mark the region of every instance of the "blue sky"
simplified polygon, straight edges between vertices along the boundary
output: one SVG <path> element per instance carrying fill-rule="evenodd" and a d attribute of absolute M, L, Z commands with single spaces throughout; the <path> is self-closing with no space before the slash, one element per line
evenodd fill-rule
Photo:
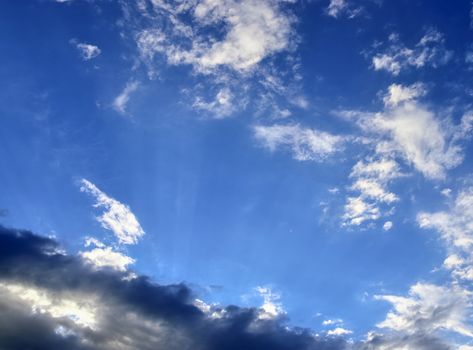
<path fill-rule="evenodd" d="M 24 229 L 56 239 L 67 253 L 77 257 L 91 269 L 148 276 L 158 284 L 184 283 L 193 290 L 204 311 L 232 304 L 259 310 L 260 319 L 283 320 L 288 327 L 304 327 L 319 338 L 343 337 L 347 343 L 376 349 L 433 349 L 441 341 L 445 349 L 473 349 L 473 323 L 471 319 L 473 268 L 473 151 L 471 140 L 473 129 L 473 6 L 470 1 L 312 0 L 172 1 L 34 0 L 4 3 L 0 12 L 0 143 L 1 223 L 6 227 Z M 423 337 L 432 343 L 420 346 L 419 339 Z"/>

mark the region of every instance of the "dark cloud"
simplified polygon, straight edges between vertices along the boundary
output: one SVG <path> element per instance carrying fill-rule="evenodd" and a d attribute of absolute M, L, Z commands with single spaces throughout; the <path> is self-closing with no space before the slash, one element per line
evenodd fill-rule
<path fill-rule="evenodd" d="M 284 318 L 260 319 L 260 309 L 230 306 L 205 312 L 193 304 L 195 297 L 190 289 L 184 284 L 168 285 L 157 285 L 144 276 L 128 279 L 127 274 L 114 271 L 96 271 L 83 264 L 80 258 L 66 255 L 60 251 L 56 241 L 35 235 L 29 232 L 0 227 L 0 349 L 167 349 L 238 350 L 267 349 L 276 350 L 295 349 L 340 350 L 349 347 L 343 339 L 316 337 L 307 329 L 288 329 Z"/>
<path fill-rule="evenodd" d="M 388 350 L 403 348 L 423 350 L 453 350 L 453 346 L 432 335 L 413 330 L 410 334 L 395 333 L 389 334 L 370 334 L 365 341 L 349 342 L 340 338 L 316 336 L 308 329 L 288 328 L 285 317 L 261 318 L 261 309 L 230 306 L 222 308 L 207 306 L 207 311 L 194 305 L 195 297 L 192 290 L 184 284 L 162 285 L 154 283 L 144 276 L 132 278 L 126 273 L 109 270 L 93 270 L 78 257 L 65 255 L 55 240 L 39 236 L 27 231 L 10 229 L 0 226 L 0 350 L 78 349 L 83 350 L 135 349 L 200 350 Z"/>

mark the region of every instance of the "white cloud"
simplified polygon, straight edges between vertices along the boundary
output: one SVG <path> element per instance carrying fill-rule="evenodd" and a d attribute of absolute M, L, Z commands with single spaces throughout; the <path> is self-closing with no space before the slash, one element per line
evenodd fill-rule
<path fill-rule="evenodd" d="M 452 199 L 449 210 L 432 213 L 422 212 L 418 214 L 417 220 L 421 228 L 428 228 L 437 230 L 445 243 L 449 253 L 443 264 L 444 268 L 451 271 L 452 277 L 458 280 L 464 280 L 473 281 L 473 186 L 460 191 L 454 200 Z"/>
<path fill-rule="evenodd" d="M 344 207 L 343 222 L 344 225 L 360 226 L 363 222 L 371 220 L 378 220 L 381 216 L 380 210 L 374 203 L 369 203 L 361 197 L 348 197 L 347 202 Z"/>
<path fill-rule="evenodd" d="M 271 288 L 259 286 L 255 288 L 257 292 L 263 299 L 263 303 L 260 307 L 260 312 L 258 316 L 259 319 L 272 319 L 277 318 L 286 313 L 284 310 L 280 301 L 281 297 L 278 293 L 274 292 Z"/>
<path fill-rule="evenodd" d="M 118 112 L 122 114 L 126 114 L 126 108 L 130 98 L 130 95 L 138 89 L 139 85 L 140 84 L 136 81 L 131 81 L 126 84 L 126 85 L 122 92 L 115 98 L 112 104 L 113 108 Z"/>
<path fill-rule="evenodd" d="M 387 189 L 388 184 L 393 180 L 403 176 L 396 161 L 390 159 L 383 158 L 379 159 L 368 159 L 366 162 L 362 161 L 357 162 L 353 168 L 350 176 L 354 181 L 349 189 L 360 194 L 356 197 L 350 196 L 347 200 L 343 217 L 344 225 L 353 225 L 357 226 L 366 221 L 376 220 L 382 217 L 381 204 L 392 204 L 399 200 L 398 196 Z"/>
<path fill-rule="evenodd" d="M 457 248 L 469 250 L 473 245 L 473 187 L 469 187 L 461 191 L 455 199 L 448 211 L 441 211 L 433 213 L 422 212 L 418 214 L 417 220 L 421 228 L 432 228 L 437 230 L 445 241 Z"/>
<path fill-rule="evenodd" d="M 317 129 L 304 128 L 296 124 L 297 125 L 290 125 L 254 126 L 253 131 L 255 136 L 266 147 L 271 151 L 275 151 L 279 147 L 286 147 L 290 149 L 293 155 L 296 160 L 305 161 L 312 160 L 321 161 L 337 152 L 341 151 L 346 140 L 344 137 L 333 135 L 327 132 L 316 130 Z"/>
<path fill-rule="evenodd" d="M 104 248 L 105 246 L 105 244 L 104 244 L 100 241 L 95 238 L 91 237 L 86 237 L 84 245 L 85 247 L 94 246 L 101 248 Z"/>
<path fill-rule="evenodd" d="M 194 101 L 193 107 L 199 110 L 203 110 L 211 113 L 217 118 L 223 118 L 228 116 L 234 112 L 235 106 L 233 102 L 233 96 L 231 92 L 228 88 L 222 88 L 217 93 L 214 100 L 209 102 L 205 101 L 199 97 Z"/>
<path fill-rule="evenodd" d="M 360 8 L 354 8 L 349 4 L 347 0 L 330 0 L 329 4 L 326 11 L 328 15 L 332 17 L 337 18 L 344 14 L 345 14 L 350 18 L 351 18 L 355 17 L 361 13 L 362 9 Z"/>
<path fill-rule="evenodd" d="M 191 65 L 200 72 L 209 73 L 222 66 L 227 67 L 239 72 L 244 72 L 253 68 L 265 58 L 275 53 L 286 50 L 290 47 L 293 34 L 292 24 L 293 18 L 281 9 L 281 5 L 287 1 L 253 0 L 225 0 L 221 1 L 205 0 L 196 4 L 190 1 L 185 1 L 179 7 L 165 1 L 153 1 L 154 10 L 169 17 L 172 30 L 166 33 L 159 29 L 154 28 L 141 31 L 137 38 L 141 54 L 145 57 L 153 57 L 155 53 L 164 54 L 169 64 L 187 64 Z M 219 33 L 209 33 L 208 28 L 223 25 L 225 32 L 223 36 Z M 188 22 L 182 19 L 189 18 Z"/>
<path fill-rule="evenodd" d="M 384 70 L 396 76 L 403 70 L 410 67 L 415 68 L 421 68 L 427 66 L 436 67 L 448 63 L 452 57 L 453 53 L 445 48 L 445 40 L 443 34 L 433 29 L 429 29 L 426 33 L 413 48 L 409 48 L 398 41 L 398 35 L 390 35 L 390 45 L 385 52 L 378 53 L 372 57 L 372 62 L 374 70 Z"/>
<path fill-rule="evenodd" d="M 348 335 L 353 333 L 353 331 L 340 327 L 338 327 L 332 330 L 329 330 L 327 333 L 328 336 L 341 336 Z"/>
<path fill-rule="evenodd" d="M 463 161 L 464 153 L 461 141 L 470 138 L 473 128 L 473 113 L 466 113 L 459 124 L 453 124 L 449 117 L 440 116 L 416 99 L 426 94 L 424 85 L 419 83 L 408 86 L 392 84 L 384 97 L 385 108 L 380 112 L 374 113 L 355 111 L 343 111 L 334 113 L 349 121 L 353 121 L 359 125 L 365 134 L 357 139 L 360 143 L 372 148 L 373 154 L 364 161 L 360 161 L 354 166 L 350 177 L 353 181 L 348 188 L 351 193 L 347 199 L 342 218 L 344 225 L 353 225 L 357 226 L 367 221 L 377 220 L 386 215 L 391 215 L 394 209 L 393 204 L 399 200 L 399 196 L 388 189 L 390 182 L 404 176 L 400 170 L 401 161 L 423 174 L 428 179 L 441 180 L 445 178 L 448 170 L 457 166 Z M 435 38 L 426 38 L 425 41 L 435 40 Z M 383 206 L 387 207 L 384 211 Z"/>
<path fill-rule="evenodd" d="M 405 86 L 398 84 L 394 84 L 390 85 L 386 94 L 383 98 L 385 105 L 393 107 L 399 105 L 400 103 L 416 99 L 426 94 L 426 90 L 423 84 L 419 83 L 416 83 L 409 86 Z"/>
<path fill-rule="evenodd" d="M 76 46 L 80 53 L 82 58 L 87 61 L 92 59 L 100 55 L 101 54 L 101 50 L 97 46 L 89 44 L 83 43 L 78 43 Z"/>
<path fill-rule="evenodd" d="M 53 293 L 49 290 L 21 284 L 7 283 L 0 283 L 0 295 L 5 293 L 18 298 L 22 301 L 30 305 L 32 313 L 37 314 L 42 314 L 46 313 L 55 318 L 67 318 L 76 325 L 80 327 L 87 327 L 92 329 L 96 328 L 98 315 L 96 314 L 97 306 L 96 301 L 90 298 L 80 298 L 75 295 L 63 295 L 59 296 L 59 293 Z"/>
<path fill-rule="evenodd" d="M 115 235 L 121 244 L 136 244 L 138 240 L 144 235 L 144 232 L 136 218 L 128 206 L 108 196 L 100 190 L 92 183 L 85 179 L 80 180 L 81 187 L 81 191 L 91 194 L 96 200 L 95 208 L 103 208 L 103 214 L 96 219 L 100 222 L 103 228 L 111 230 Z"/>
<path fill-rule="evenodd" d="M 338 17 L 338 16 L 348 5 L 346 1 L 344 0 L 330 0 L 329 7 L 328 5 L 327 11 L 328 15 L 329 15 L 333 17 Z"/>
<path fill-rule="evenodd" d="M 441 194 L 445 196 L 446 197 L 450 197 L 452 192 L 453 191 L 449 188 L 446 188 L 441 190 Z"/>
<path fill-rule="evenodd" d="M 473 337 L 473 329 L 468 323 L 471 310 L 471 293 L 457 286 L 448 287 L 422 283 L 418 283 L 411 287 L 408 296 L 404 297 L 391 295 L 379 295 L 375 298 L 379 300 L 384 300 L 392 304 L 393 308 L 387 315 L 386 319 L 377 325 L 378 327 L 410 335 L 417 333 L 432 334 L 437 331 L 451 331 L 469 337 Z"/>
<path fill-rule="evenodd" d="M 135 38 L 141 62 L 147 67 L 150 78 L 156 77 L 163 65 L 182 65 L 191 68 L 194 76 L 198 77 L 200 82 L 182 90 L 188 95 L 191 91 L 192 95 L 188 102 L 197 110 L 222 118 L 252 106 L 260 113 L 271 111 L 274 116 L 285 117 L 292 114 L 287 105 L 308 108 L 308 101 L 300 94 L 301 86 L 300 62 L 295 49 L 299 41 L 295 26 L 296 18 L 291 8 L 295 0 L 205 0 L 201 1 L 187 0 L 176 2 L 169 0 L 149 1 L 145 7 L 122 2 L 129 20 L 133 29 L 137 28 Z M 278 59 L 284 54 L 283 60 Z"/>
<path fill-rule="evenodd" d="M 329 320 L 324 320 L 322 323 L 323 326 L 325 326 L 338 325 L 343 324 L 343 320 L 341 319 L 327 319 Z"/>
<path fill-rule="evenodd" d="M 397 106 L 363 119 L 361 123 L 366 130 L 380 134 L 386 137 L 383 141 L 379 141 L 376 148 L 377 153 L 388 157 L 397 154 L 402 156 L 408 163 L 412 165 L 426 177 L 432 179 L 444 179 L 447 170 L 457 166 L 462 162 L 463 158 L 462 148 L 457 143 L 458 139 L 457 134 L 461 127 L 455 127 L 446 119 L 441 119 L 424 106 L 415 101 L 407 101 Z"/>
<path fill-rule="evenodd" d="M 383 230 L 388 231 L 393 227 L 393 223 L 390 221 L 386 221 L 383 225 Z"/>
<path fill-rule="evenodd" d="M 91 250 L 92 251 L 81 252 L 80 255 L 87 263 L 98 269 L 102 268 L 107 267 L 123 272 L 127 270 L 127 267 L 135 262 L 135 260 L 119 252 L 113 251 L 111 247 L 98 247 Z"/>

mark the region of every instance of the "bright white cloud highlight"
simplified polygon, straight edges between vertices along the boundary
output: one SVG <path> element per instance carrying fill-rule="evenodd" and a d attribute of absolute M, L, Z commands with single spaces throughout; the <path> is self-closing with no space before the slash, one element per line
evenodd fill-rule
<path fill-rule="evenodd" d="M 276 293 L 271 289 L 267 287 L 262 287 L 260 286 L 255 288 L 257 292 L 263 299 L 263 303 L 260 307 L 260 312 L 258 316 L 259 319 L 273 319 L 285 314 L 285 312 L 280 301 L 281 297 L 280 294 Z"/>
<path fill-rule="evenodd" d="M 332 330 L 329 330 L 327 333 L 328 336 L 341 336 L 348 335 L 353 333 L 353 331 L 340 327 L 338 327 Z"/>
<path fill-rule="evenodd" d="M 390 221 L 388 221 L 384 223 L 383 226 L 383 230 L 388 231 L 393 227 L 393 223 Z"/>
<path fill-rule="evenodd" d="M 96 315 L 97 306 L 95 302 L 89 298 L 80 298 L 74 295 L 64 296 L 57 293 L 52 293 L 48 290 L 20 284 L 8 283 L 0 283 L 0 294 L 6 293 L 18 298 L 31 306 L 31 312 L 41 314 L 46 313 L 55 318 L 67 318 L 79 327 L 87 327 L 93 329 L 97 326 L 97 313 Z"/>
<path fill-rule="evenodd" d="M 337 152 L 341 151 L 346 140 L 344 137 L 333 135 L 327 132 L 316 130 L 317 129 L 304 128 L 296 124 L 297 125 L 289 125 L 255 126 L 253 130 L 255 137 L 267 148 L 271 151 L 275 151 L 279 147 L 289 148 L 296 160 L 303 161 L 307 161 L 312 160 L 317 161 L 321 161 Z"/>
<path fill-rule="evenodd" d="M 140 238 L 144 235 L 144 232 L 135 216 L 131 211 L 129 207 L 110 197 L 100 190 L 92 183 L 85 179 L 80 180 L 81 187 L 80 190 L 93 196 L 96 200 L 95 207 L 103 209 L 103 214 L 96 219 L 100 222 L 103 228 L 110 230 L 114 233 L 120 243 L 125 244 L 136 244 Z"/>
<path fill-rule="evenodd" d="M 87 263 L 98 269 L 107 267 L 123 272 L 127 271 L 127 267 L 135 262 L 135 260 L 119 252 L 113 251 L 111 247 L 106 247 L 102 248 L 98 247 L 89 251 L 81 252 L 80 255 Z"/>
<path fill-rule="evenodd" d="M 398 105 L 403 102 L 414 100 L 426 94 L 426 90 L 423 84 L 419 83 L 416 83 L 409 86 L 405 86 L 398 84 L 394 84 L 390 85 L 386 94 L 383 99 L 386 106 L 394 107 Z"/>
<path fill-rule="evenodd" d="M 366 130 L 385 136 L 384 140 L 377 143 L 376 152 L 387 157 L 398 155 L 402 156 L 405 160 L 429 179 L 444 179 L 447 170 L 455 167 L 461 163 L 463 159 L 462 148 L 458 145 L 459 133 L 463 126 L 455 127 L 446 119 L 441 119 L 423 105 L 415 101 L 407 101 L 398 106 L 386 109 L 383 113 L 377 113 L 368 118 L 363 118 L 362 124 Z"/>
<path fill-rule="evenodd" d="M 471 310 L 471 293 L 457 286 L 448 287 L 422 283 L 418 283 L 411 287 L 407 297 L 396 296 L 392 295 L 379 295 L 375 297 L 379 300 L 384 300 L 392 304 L 393 308 L 388 314 L 385 320 L 377 325 L 378 327 L 404 333 L 411 335 L 416 333 L 431 334 L 437 331 L 451 331 L 469 337 L 473 337 L 473 329 L 468 323 Z"/>

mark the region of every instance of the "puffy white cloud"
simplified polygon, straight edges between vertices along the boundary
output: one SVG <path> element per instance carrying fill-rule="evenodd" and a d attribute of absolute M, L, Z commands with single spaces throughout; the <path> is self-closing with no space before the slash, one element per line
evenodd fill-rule
<path fill-rule="evenodd" d="M 403 102 L 413 100 L 426 94 L 426 90 L 423 84 L 419 83 L 416 83 L 409 86 L 405 86 L 398 84 L 394 84 L 390 85 L 386 94 L 383 98 L 383 100 L 386 106 L 396 106 Z"/>
<path fill-rule="evenodd" d="M 199 71 L 208 73 L 223 66 L 242 72 L 252 69 L 266 57 L 290 47 L 293 34 L 292 24 L 293 18 L 282 10 L 280 5 L 287 1 L 253 0 L 244 0 L 240 1 L 228 0 L 221 1 L 205 0 L 197 4 L 191 1 L 185 1 L 179 6 L 174 6 L 166 1 L 153 1 L 155 10 L 171 19 L 172 30 L 167 32 L 154 28 L 143 30 L 137 37 L 139 49 L 144 57 L 153 57 L 155 53 L 164 54 L 169 64 L 189 64 Z M 226 32 L 222 37 L 220 33 L 211 33 L 202 29 L 222 25 Z M 181 18 L 193 19 L 185 22 Z"/>
<path fill-rule="evenodd" d="M 386 221 L 383 225 L 383 230 L 388 231 L 393 227 L 393 223 L 390 221 Z"/>
<path fill-rule="evenodd" d="M 427 66 L 435 67 L 446 64 L 452 57 L 453 53 L 445 48 L 445 40 L 443 34 L 433 29 L 429 29 L 426 33 L 413 48 L 409 48 L 399 42 L 397 35 L 390 35 L 390 45 L 385 52 L 378 53 L 372 57 L 372 62 L 374 70 L 384 70 L 396 76 L 403 70 L 410 67 L 417 68 L 421 68 Z"/>
<path fill-rule="evenodd" d="M 431 334 L 437 331 L 451 331 L 469 337 L 473 337 L 473 328 L 468 323 L 471 310 L 471 292 L 456 286 L 448 287 L 422 283 L 417 283 L 410 288 L 408 296 L 404 297 L 391 295 L 379 295 L 375 297 L 379 300 L 384 300 L 392 304 L 393 308 L 387 315 L 386 319 L 377 325 L 380 328 L 387 329 L 405 334 L 411 335 L 416 333 Z"/>
<path fill-rule="evenodd" d="M 140 84 L 136 81 L 131 81 L 126 84 L 126 85 L 122 92 L 115 98 L 112 104 L 113 108 L 118 112 L 122 114 L 126 114 L 126 108 L 130 98 L 130 95 L 138 89 L 139 85 Z"/>
<path fill-rule="evenodd" d="M 454 255 L 449 255 L 444 261 L 444 263 L 443 263 L 446 268 L 451 269 L 458 267 L 464 264 L 465 263 L 464 259 L 463 259 L 457 255 L 453 254 Z"/>
<path fill-rule="evenodd" d="M 104 209 L 101 216 L 97 217 L 98 222 L 100 222 L 103 228 L 110 230 L 114 233 L 120 243 L 125 244 L 136 244 L 139 239 L 144 235 L 144 232 L 135 216 L 127 205 L 121 203 L 113 198 L 109 197 L 92 183 L 84 178 L 80 182 L 81 186 L 80 190 L 93 196 L 96 200 L 95 207 Z"/>
<path fill-rule="evenodd" d="M 94 45 L 89 44 L 85 43 L 78 43 L 76 46 L 80 53 L 82 58 L 87 61 L 92 59 L 100 55 L 102 53 L 101 52 L 100 48 Z"/>
<path fill-rule="evenodd" d="M 201 1 L 185 0 L 178 3 L 171 0 L 142 2 L 143 6 L 122 2 L 126 13 L 130 14 L 127 20 L 135 32 L 135 38 L 141 62 L 147 67 L 150 78 L 156 77 L 164 65 L 182 65 L 192 68 L 193 76 L 199 79 L 199 83 L 182 89 L 186 95 L 193 94 L 188 103 L 197 110 L 221 118 L 253 106 L 259 113 L 271 111 L 274 116 L 285 117 L 291 114 L 286 104 L 306 109 L 309 102 L 300 94 L 300 64 L 295 49 L 299 40 L 294 25 L 296 18 L 291 9 L 293 0 L 205 0 Z M 284 60 L 279 59 L 284 52 Z"/>
<path fill-rule="evenodd" d="M 383 112 L 374 114 L 367 118 L 363 118 L 361 123 L 366 130 L 385 136 L 376 146 L 377 153 L 389 156 L 396 154 L 401 155 L 408 163 L 412 165 L 426 177 L 432 179 L 441 179 L 445 177 L 446 171 L 460 164 L 463 159 L 462 149 L 458 143 L 460 138 L 458 133 L 463 126 L 455 127 L 446 119 L 441 119 L 425 106 L 415 101 L 407 101 L 397 106 L 387 109 Z"/>
<path fill-rule="evenodd" d="M 85 261 L 94 267 L 99 269 L 106 267 L 114 269 L 122 272 L 126 271 L 128 266 L 134 263 L 135 261 L 134 259 L 114 250 L 110 247 L 98 247 L 89 251 L 81 252 L 80 255 Z"/>
<path fill-rule="evenodd" d="M 302 161 L 306 161 L 310 160 L 321 161 L 333 154 L 342 150 L 343 146 L 347 139 L 341 136 L 333 135 L 327 132 L 321 131 L 314 129 L 304 128 L 296 124 L 294 125 L 279 125 L 263 126 L 259 125 L 254 127 L 253 131 L 256 138 L 261 141 L 263 145 L 271 151 L 275 151 L 279 147 L 288 147 L 291 151 L 295 159 Z"/>
<path fill-rule="evenodd" d="M 354 165 L 350 178 L 354 180 L 347 189 L 352 192 L 347 199 L 342 218 L 344 225 L 359 225 L 364 222 L 379 219 L 386 214 L 390 215 L 394 209 L 393 204 L 399 200 L 398 194 L 391 192 L 388 187 L 393 180 L 406 176 L 399 170 L 402 164 L 409 165 L 429 179 L 440 180 L 445 178 L 448 170 L 457 166 L 463 161 L 464 155 L 462 141 L 471 137 L 473 126 L 473 113 L 466 113 L 458 124 L 453 124 L 449 117 L 442 116 L 417 100 L 426 93 L 425 86 L 419 82 L 408 86 L 392 84 L 383 98 L 385 105 L 382 111 L 375 113 L 359 111 L 348 111 L 334 112 L 339 116 L 349 121 L 357 123 L 365 133 L 356 140 L 372 149 L 372 155 Z M 426 38 L 425 41 L 432 41 L 436 38 Z M 388 207 L 384 211 L 382 205 Z"/>

